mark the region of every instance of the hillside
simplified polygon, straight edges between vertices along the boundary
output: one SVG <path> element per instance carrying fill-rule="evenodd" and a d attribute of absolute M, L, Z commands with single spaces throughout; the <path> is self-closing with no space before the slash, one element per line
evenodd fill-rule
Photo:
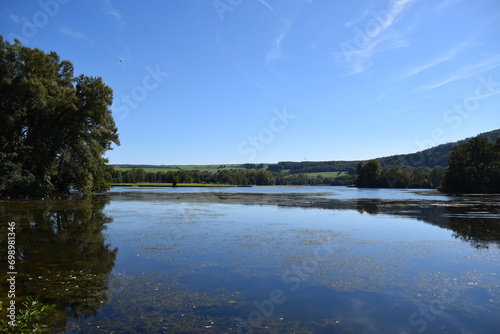
<path fill-rule="evenodd" d="M 350 174 L 355 174 L 356 166 L 360 161 L 310 161 L 298 162 L 284 161 L 273 164 L 253 164 L 249 163 L 238 165 L 131 165 L 113 165 L 120 170 L 128 170 L 134 168 L 140 168 L 150 172 L 162 170 L 204 171 L 213 173 L 218 171 L 234 169 L 267 169 L 273 172 L 284 172 L 287 174 L 298 174 L 303 173 L 312 174 L 332 172 L 346 172 Z M 439 167 L 446 167 L 449 154 L 455 145 L 461 144 L 470 139 L 468 138 L 460 141 L 439 145 L 425 150 L 414 153 L 397 155 L 377 158 L 380 162 L 383 168 L 393 167 L 406 168 L 416 168 L 425 167 L 430 168 Z M 500 137 L 500 129 L 489 131 L 478 135 L 484 137 L 493 142 Z"/>
<path fill-rule="evenodd" d="M 451 151 L 454 146 L 462 144 L 472 138 L 468 138 L 460 141 L 439 145 L 425 150 L 410 154 L 404 154 L 380 158 L 378 159 L 383 167 L 425 167 L 432 168 L 440 166 L 441 167 L 447 167 L 448 157 Z M 500 129 L 479 134 L 478 136 L 487 138 L 489 141 L 493 142 L 500 137 Z"/>
<path fill-rule="evenodd" d="M 413 168 L 426 167 L 430 168 L 439 167 L 446 167 L 449 154 L 455 145 L 461 144 L 470 139 L 470 137 L 461 141 L 443 144 L 421 151 L 415 153 L 390 156 L 377 158 L 380 162 L 383 168 L 393 167 L 406 168 Z M 351 175 L 355 173 L 356 166 L 360 161 L 322 161 L 320 162 L 280 162 L 276 164 L 269 164 L 268 169 L 272 171 L 280 171 L 287 170 L 290 174 L 303 173 L 311 173 L 337 171 L 348 171 Z M 493 142 L 500 137 L 500 129 L 480 134 L 478 135 L 484 137 Z"/>

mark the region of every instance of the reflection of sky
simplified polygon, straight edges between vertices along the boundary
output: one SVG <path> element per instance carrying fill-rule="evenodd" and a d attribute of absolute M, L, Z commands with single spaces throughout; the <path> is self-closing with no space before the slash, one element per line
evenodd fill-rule
<path fill-rule="evenodd" d="M 121 200 L 119 194 L 114 194 L 104 211 L 113 218 L 106 232 L 109 243 L 119 249 L 114 273 L 119 276 L 142 277 L 173 277 L 181 283 L 201 291 L 222 285 L 227 293 L 238 292 L 245 296 L 250 308 L 242 316 L 252 311 L 252 300 L 265 298 L 273 289 L 280 288 L 287 293 L 288 301 L 278 309 L 288 318 L 308 321 L 325 317 L 344 324 L 353 324 L 362 331 L 384 333 L 392 331 L 396 323 L 406 329 L 416 331 L 415 327 L 408 327 L 408 316 L 422 305 L 427 305 L 448 282 L 455 282 L 465 287 L 461 297 L 447 307 L 446 315 L 429 324 L 431 328 L 450 326 L 463 316 L 461 312 L 475 312 L 485 317 L 485 322 L 494 323 L 493 317 L 495 289 L 500 283 L 495 275 L 499 259 L 498 250 L 478 250 L 452 236 L 452 231 L 411 218 L 382 214 L 372 215 L 352 210 L 339 210 L 259 205 L 183 202 L 172 202 L 167 199 L 147 197 Z M 413 197 L 421 200 L 422 196 L 403 190 L 366 190 L 326 187 L 289 187 L 285 191 L 293 193 L 300 191 L 308 193 L 333 189 L 332 198 L 369 198 L 378 194 L 394 198 Z M 317 262 L 317 267 L 302 281 L 299 289 L 293 292 L 281 279 L 283 272 L 301 267 L 305 261 L 312 260 L 315 249 L 322 244 L 331 245 L 332 252 L 328 258 Z M 161 188 L 160 192 L 193 192 L 192 188 Z M 476 328 L 483 325 L 474 318 L 461 323 L 468 328 Z M 259 188 L 278 192 L 279 187 L 254 187 L 242 189 L 258 192 Z M 237 188 L 220 188 L 215 191 L 242 192 Z"/>
<path fill-rule="evenodd" d="M 254 186 L 252 187 L 156 187 L 112 187 L 110 191 L 111 193 L 132 191 L 137 192 L 176 193 L 253 193 L 275 194 L 278 193 L 319 193 L 327 198 L 344 199 L 355 199 L 368 198 L 392 200 L 447 200 L 451 198 L 444 196 L 436 190 L 423 189 L 428 194 L 432 194 L 433 198 L 419 193 L 416 189 L 376 189 L 326 186 Z"/>

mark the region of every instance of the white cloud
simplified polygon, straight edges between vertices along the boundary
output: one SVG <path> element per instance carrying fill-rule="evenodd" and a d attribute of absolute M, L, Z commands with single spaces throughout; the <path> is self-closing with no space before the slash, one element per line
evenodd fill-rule
<path fill-rule="evenodd" d="M 258 1 L 269 9 L 274 13 L 274 9 L 264 0 L 256 0 Z"/>
<path fill-rule="evenodd" d="M 415 0 L 395 0 L 385 9 L 381 10 L 377 13 L 373 10 L 364 10 L 371 15 L 362 14 L 363 24 L 359 18 L 346 24 L 350 26 L 355 22 L 359 23 L 353 29 L 354 36 L 352 40 L 340 44 L 341 51 L 335 53 L 335 57 L 339 60 L 343 59 L 351 69 L 351 75 L 362 72 L 369 68 L 373 63 L 372 59 L 375 54 L 390 49 L 395 49 L 408 46 L 410 43 L 404 38 L 402 34 L 391 29 L 401 18 Z"/>
<path fill-rule="evenodd" d="M 16 23 L 21 23 L 21 20 L 18 16 L 14 14 L 10 14 L 9 16 L 11 20 L 15 22 Z"/>
<path fill-rule="evenodd" d="M 403 75 L 401 79 L 407 79 L 417 74 L 437 65 L 452 59 L 462 52 L 470 46 L 470 40 L 467 41 L 457 46 L 440 56 L 424 64 L 410 69 Z"/>
<path fill-rule="evenodd" d="M 445 79 L 435 83 L 424 85 L 418 88 L 416 92 L 429 90 L 437 88 L 453 82 L 471 77 L 476 76 L 486 71 L 491 70 L 500 66 L 500 54 L 489 58 L 479 63 L 461 67 L 456 71 L 452 73 Z"/>
<path fill-rule="evenodd" d="M 84 40 L 89 40 L 89 38 L 84 34 L 66 26 L 60 26 L 59 29 L 60 32 L 64 34 L 73 38 Z"/>
<path fill-rule="evenodd" d="M 282 42 L 285 38 L 289 32 L 292 26 L 292 22 L 288 20 L 283 20 L 284 24 L 284 26 L 282 30 L 277 37 L 273 40 L 271 49 L 267 52 L 265 59 L 265 64 L 268 65 L 275 60 L 282 57 L 282 50 L 281 46 Z"/>
<path fill-rule="evenodd" d="M 384 101 L 390 94 L 400 89 L 406 85 L 406 82 L 403 82 L 403 83 L 397 86 L 385 91 L 381 93 L 377 96 L 376 101 L 381 102 L 379 101 Z"/>
<path fill-rule="evenodd" d="M 436 8 L 436 11 L 439 12 L 443 10 L 456 5 L 464 1 L 462 0 L 445 0 L 441 1 Z"/>
<path fill-rule="evenodd" d="M 410 106 L 408 107 L 404 107 L 390 112 L 389 115 L 392 116 L 393 116 L 407 112 L 415 109 L 415 107 L 414 106 Z"/>
<path fill-rule="evenodd" d="M 104 10 L 107 14 L 111 16 L 116 20 L 118 24 L 122 25 L 125 24 L 124 18 L 122 14 L 115 8 L 111 2 L 111 0 L 104 0 L 105 7 Z"/>

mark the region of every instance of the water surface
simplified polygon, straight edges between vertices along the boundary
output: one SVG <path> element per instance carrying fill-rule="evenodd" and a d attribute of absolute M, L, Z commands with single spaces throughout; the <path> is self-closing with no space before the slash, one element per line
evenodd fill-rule
<path fill-rule="evenodd" d="M 18 247 L 21 251 L 18 280 L 20 296 L 37 294 L 43 301 L 57 304 L 59 313 L 55 327 L 67 333 L 426 333 L 495 333 L 500 323 L 499 279 L 500 205 L 496 196 L 449 197 L 434 191 L 329 187 L 252 187 L 248 188 L 114 188 L 108 193 L 90 199 L 50 202 L 0 203 L 2 221 L 18 221 Z M 2 252 L 7 242 L 2 238 Z"/>

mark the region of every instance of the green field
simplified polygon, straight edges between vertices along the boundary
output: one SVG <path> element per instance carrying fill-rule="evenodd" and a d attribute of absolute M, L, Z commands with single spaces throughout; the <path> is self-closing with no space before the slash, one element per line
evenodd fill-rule
<path fill-rule="evenodd" d="M 338 177 L 344 175 L 348 175 L 347 172 L 316 172 L 314 173 L 306 173 L 308 177 L 316 177 L 319 175 L 326 178 L 333 178 Z"/>

